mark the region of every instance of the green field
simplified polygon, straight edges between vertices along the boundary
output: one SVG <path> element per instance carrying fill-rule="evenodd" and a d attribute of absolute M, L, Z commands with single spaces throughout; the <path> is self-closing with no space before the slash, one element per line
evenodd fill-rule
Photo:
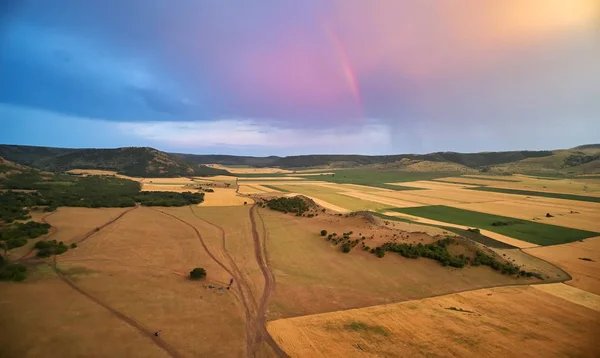
<path fill-rule="evenodd" d="M 600 235 L 599 233 L 534 222 L 528 221 L 502 216 L 488 214 L 445 206 L 439 205 L 431 206 L 408 208 L 396 208 L 391 210 L 394 211 L 416 216 L 451 223 L 489 230 L 498 233 L 517 239 L 540 245 L 553 245 L 566 243 Z M 509 224 L 505 226 L 496 226 L 492 224 L 500 222 Z"/>
<path fill-rule="evenodd" d="M 583 201 L 600 203 L 600 197 L 586 196 L 581 195 L 569 194 L 547 192 L 543 192 L 527 190 L 515 189 L 498 188 L 492 187 L 478 187 L 474 188 L 466 188 L 470 190 L 475 190 L 500 193 L 511 194 L 523 195 L 528 196 L 534 196 L 552 198 L 562 199 Z"/>

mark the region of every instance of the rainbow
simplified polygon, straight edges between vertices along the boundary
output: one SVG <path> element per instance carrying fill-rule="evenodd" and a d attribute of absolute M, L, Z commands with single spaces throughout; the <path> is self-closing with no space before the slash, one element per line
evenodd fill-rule
<path fill-rule="evenodd" d="M 322 21 L 323 28 L 333 45 L 339 58 L 341 67 L 347 82 L 350 91 L 360 112 L 362 113 L 363 107 L 357 78 L 352 68 L 350 59 L 342 42 L 337 34 L 331 26 L 330 27 L 326 21 Z"/>

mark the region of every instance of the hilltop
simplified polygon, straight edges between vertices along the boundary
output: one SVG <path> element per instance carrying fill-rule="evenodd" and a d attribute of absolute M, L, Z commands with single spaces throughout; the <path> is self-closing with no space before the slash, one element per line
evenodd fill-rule
<path fill-rule="evenodd" d="M 128 147 L 112 149 L 74 149 L 9 145 L 0 145 L 0 156 L 10 161 L 20 164 L 43 170 L 55 172 L 67 171 L 71 169 L 93 169 L 114 170 L 123 175 L 143 177 L 208 176 L 229 174 L 227 171 L 187 162 L 179 158 L 152 148 L 144 147 Z"/>

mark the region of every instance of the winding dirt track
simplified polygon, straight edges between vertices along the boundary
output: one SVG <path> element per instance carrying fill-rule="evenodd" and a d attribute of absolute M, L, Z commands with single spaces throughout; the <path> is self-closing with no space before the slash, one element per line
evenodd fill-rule
<path fill-rule="evenodd" d="M 260 300 L 259 309 L 257 313 L 257 325 L 263 338 L 280 357 L 289 357 L 278 345 L 274 340 L 266 328 L 266 313 L 269 300 L 275 285 L 274 276 L 268 265 L 266 254 L 266 229 L 262 220 L 262 217 L 259 216 L 264 230 L 263 242 L 262 243 L 256 227 L 256 223 L 254 213 L 257 211 L 255 203 L 249 210 L 249 216 L 252 227 L 252 233 L 255 251 L 255 256 L 265 281 L 263 292 Z"/>
<path fill-rule="evenodd" d="M 151 340 L 156 345 L 162 349 L 172 357 L 174 358 L 178 358 L 182 357 L 175 349 L 170 346 L 163 340 L 159 337 L 155 336 L 153 331 L 144 326 L 139 322 L 105 303 L 96 297 L 80 288 L 72 281 L 68 278 L 59 270 L 58 270 L 53 266 L 54 270 L 57 274 L 59 278 L 73 289 L 86 297 L 95 303 L 101 306 L 118 318 L 127 323 Z"/>
<path fill-rule="evenodd" d="M 147 337 L 156 345 L 163 350 L 173 358 L 178 358 L 182 357 L 178 352 L 159 337 L 155 336 L 153 331 L 147 328 L 133 318 L 112 307 L 95 296 L 83 290 L 56 268 L 56 263 L 54 259 L 54 263 L 51 266 L 58 277 L 70 287 L 76 291 L 107 310 L 115 316 L 131 326 Z M 136 206 L 123 212 L 116 217 L 105 223 L 99 227 L 90 231 L 76 242 L 80 244 L 96 233 L 117 221 L 133 210 L 137 209 L 140 206 Z M 45 219 L 52 214 L 45 216 L 42 220 L 46 223 Z M 56 231 L 49 236 L 54 235 L 58 230 L 56 227 Z"/>

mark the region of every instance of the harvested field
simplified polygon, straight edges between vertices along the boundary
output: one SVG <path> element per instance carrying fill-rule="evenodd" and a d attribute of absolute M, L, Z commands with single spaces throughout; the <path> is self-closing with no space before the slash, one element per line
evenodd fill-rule
<path fill-rule="evenodd" d="M 207 166 L 218 169 L 226 170 L 233 174 L 262 174 L 285 173 L 291 173 L 294 171 L 278 168 L 261 168 L 245 167 L 225 166 L 218 164 L 207 164 Z"/>
<path fill-rule="evenodd" d="M 239 185 L 239 193 L 244 194 L 259 194 L 264 193 L 267 191 L 263 190 L 257 186 L 253 185 Z"/>
<path fill-rule="evenodd" d="M 261 181 L 287 181 L 289 180 L 294 181 L 305 180 L 304 178 L 296 176 L 283 176 L 279 177 L 240 177 L 239 180 L 240 183 L 246 182 Z"/>
<path fill-rule="evenodd" d="M 142 183 L 142 187 L 141 191 L 158 191 L 175 192 L 179 193 L 186 192 L 198 192 L 199 190 L 198 188 L 186 186 L 187 185 L 179 185 L 157 184 L 152 184 Z"/>
<path fill-rule="evenodd" d="M 597 312 L 600 312 L 600 296 L 562 283 L 553 283 L 551 284 L 547 284 L 531 286 L 534 288 L 541 291 L 566 300 L 573 303 L 589 308 Z"/>
<path fill-rule="evenodd" d="M 530 287 L 509 287 L 480 290 L 415 301 L 275 321 L 269 323 L 269 330 L 282 347 L 293 357 L 405 356 L 513 356 L 515 352 L 524 357 L 572 356 L 593 357 L 600 353 L 596 340 L 600 332 L 598 324 L 600 313 Z"/>
<path fill-rule="evenodd" d="M 349 213 L 350 211 L 346 209 L 332 204 L 328 202 L 318 198 L 309 196 L 302 194 L 293 193 L 289 193 L 284 195 L 286 197 L 294 197 L 298 195 L 302 195 L 312 200 L 318 205 L 328 210 L 330 210 L 339 213 Z"/>
<path fill-rule="evenodd" d="M 329 186 L 319 185 L 281 185 L 271 187 L 291 192 L 289 193 L 305 195 L 314 199 L 315 198 L 328 203 L 335 207 L 342 208 L 348 211 L 371 210 L 377 211 L 389 207 L 383 204 L 371 201 L 359 199 L 344 195 L 333 188 Z"/>
<path fill-rule="evenodd" d="M 432 181 L 417 181 L 413 182 L 409 182 L 391 183 L 388 184 L 395 185 L 405 186 L 425 189 L 443 189 L 462 188 L 471 187 L 474 185 L 448 183 Z"/>
<path fill-rule="evenodd" d="M 323 214 L 311 219 L 286 215 L 260 208 L 268 233 L 267 245 L 270 265 L 276 277 L 277 288 L 272 298 L 268 317 L 272 319 L 361 307 L 483 287 L 507 284 L 521 284 L 540 281 L 533 278 L 515 278 L 502 275 L 487 267 L 473 267 L 458 269 L 443 267 L 437 262 L 427 259 L 407 259 L 391 253 L 380 259 L 356 247 L 348 254 L 342 253 L 339 247 L 332 245 L 317 233 L 323 229 L 340 234 L 347 231 L 373 238 L 366 240 L 366 244 L 374 247 L 393 238 L 393 233 L 402 234 L 403 240 L 410 242 L 420 242 L 421 238 L 433 239 L 423 234 L 408 234 L 385 227 L 375 227 L 360 217 L 342 218 Z"/>
<path fill-rule="evenodd" d="M 565 283 L 600 296 L 600 237 L 587 239 L 582 242 L 574 242 L 566 244 L 547 247 L 541 247 L 524 250 L 525 252 L 548 261 L 563 268 L 571 275 L 573 279 Z M 593 261 L 582 260 L 583 257 Z"/>
<path fill-rule="evenodd" d="M 600 196 L 580 195 L 566 193 L 548 192 L 537 191 L 508 188 L 488 187 L 475 187 L 470 189 L 479 191 L 499 193 L 522 195 L 522 196 L 545 197 L 552 198 L 569 200 L 584 201 L 596 203 L 600 203 Z"/>
<path fill-rule="evenodd" d="M 144 180 L 144 178 L 132 177 L 120 174 L 119 174 L 115 171 L 104 170 L 82 169 L 74 169 L 67 171 L 67 173 L 71 173 L 79 175 L 97 175 L 114 176 L 120 178 L 127 179 L 140 182 Z"/>
<path fill-rule="evenodd" d="M 245 205 L 245 203 L 249 205 L 255 202 L 250 198 L 241 196 L 237 194 L 235 189 L 213 188 L 214 192 L 205 193 L 204 201 L 198 205 L 203 207 L 214 206 L 241 206 Z"/>
<path fill-rule="evenodd" d="M 360 199 L 366 200 L 383 204 L 389 207 L 400 207 L 398 208 L 407 207 L 412 207 L 423 206 L 426 204 L 423 204 L 394 199 L 395 198 L 389 198 L 384 195 L 386 194 L 382 192 L 372 193 L 366 193 L 358 191 L 349 191 L 345 192 L 341 192 L 340 194 L 349 196 Z"/>

